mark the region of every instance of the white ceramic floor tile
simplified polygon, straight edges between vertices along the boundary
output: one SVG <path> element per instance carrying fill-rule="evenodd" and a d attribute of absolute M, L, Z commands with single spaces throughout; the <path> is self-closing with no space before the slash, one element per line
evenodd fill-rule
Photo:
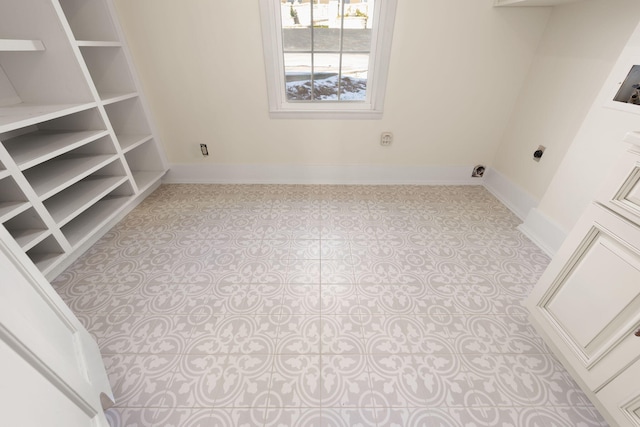
<path fill-rule="evenodd" d="M 180 185 L 163 185 L 52 282 L 54 287 L 99 343 L 117 402 L 106 414 L 111 426 L 364 426 L 512 426 L 545 427 L 577 425 L 596 426 L 607 425 L 529 323 L 523 302 L 548 264 L 549 258 L 517 230 L 519 219 L 482 187 L 464 186 Z"/>

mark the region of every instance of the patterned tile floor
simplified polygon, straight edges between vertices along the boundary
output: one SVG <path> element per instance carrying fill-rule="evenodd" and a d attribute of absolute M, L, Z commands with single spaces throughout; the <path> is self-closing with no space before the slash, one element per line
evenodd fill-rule
<path fill-rule="evenodd" d="M 501 426 L 600 426 L 607 425 L 530 325 L 522 302 L 550 260 L 515 229 L 520 221 L 482 187 L 469 186 L 391 186 L 167 185 L 162 186 L 53 282 L 56 289 L 98 341 L 118 403 L 106 413 L 112 426 L 296 426 L 307 427 L 400 426 L 404 427 Z"/>

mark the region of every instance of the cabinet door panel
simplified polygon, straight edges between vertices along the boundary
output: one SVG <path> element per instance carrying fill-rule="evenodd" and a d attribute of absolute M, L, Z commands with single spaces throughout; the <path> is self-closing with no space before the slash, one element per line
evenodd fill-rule
<path fill-rule="evenodd" d="M 620 426 L 631 425 L 640 426 L 640 389 L 638 386 L 638 380 L 640 377 L 640 362 L 636 362 L 617 377 L 597 394 L 598 399 L 606 406 L 611 415 Z"/>
<path fill-rule="evenodd" d="M 553 317 L 582 352 L 586 360 L 596 357 L 602 350 L 602 344 L 608 341 L 609 337 L 628 321 L 640 307 L 640 254 L 625 246 L 605 231 L 594 227 L 588 237 L 590 241 L 574 261 L 567 265 L 568 274 L 553 285 L 556 289 L 544 305 L 549 314 Z"/>
<path fill-rule="evenodd" d="M 638 227 L 601 206 L 592 205 L 576 226 L 552 261 L 527 301 L 533 323 L 550 340 L 562 357 L 581 378 L 590 390 L 597 391 L 609 380 L 640 356 L 640 338 L 633 336 L 640 324 L 640 231 Z"/>
<path fill-rule="evenodd" d="M 640 225 L 640 145 L 636 146 L 635 145 L 630 147 L 617 163 L 613 172 L 608 178 L 604 184 L 598 196 L 598 201 L 606 206 L 639 225 Z"/>

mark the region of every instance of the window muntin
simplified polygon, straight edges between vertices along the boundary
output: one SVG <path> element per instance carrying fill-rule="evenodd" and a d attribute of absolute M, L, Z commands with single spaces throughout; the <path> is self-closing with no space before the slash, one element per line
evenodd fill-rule
<path fill-rule="evenodd" d="M 391 44 L 397 0 L 260 0 L 260 6 L 270 117 L 275 118 L 287 118 L 374 119 L 382 117 L 387 75 L 390 60 Z M 327 22 L 333 13 L 325 14 L 327 20 L 313 23 L 312 12 L 315 18 L 322 17 L 320 5 L 335 12 L 332 25 Z M 291 12 L 293 6 L 297 12 L 298 24 Z M 359 18 L 356 25 L 353 18 Z"/>
<path fill-rule="evenodd" d="M 367 80 L 372 42 L 371 34 L 375 17 L 375 8 L 373 2 L 363 1 L 335 0 L 322 3 L 312 2 L 295 2 L 281 0 L 282 44 L 287 100 L 312 102 L 333 101 L 363 102 L 367 100 Z"/>

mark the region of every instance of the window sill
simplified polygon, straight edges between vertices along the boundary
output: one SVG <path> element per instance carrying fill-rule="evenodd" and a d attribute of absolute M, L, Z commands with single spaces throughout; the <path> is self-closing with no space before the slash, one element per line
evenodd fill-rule
<path fill-rule="evenodd" d="M 314 120 L 318 119 L 333 120 L 378 120 L 383 118 L 383 111 L 343 110 L 335 110 L 280 110 L 270 111 L 270 118 L 275 119 L 305 119 Z"/>

